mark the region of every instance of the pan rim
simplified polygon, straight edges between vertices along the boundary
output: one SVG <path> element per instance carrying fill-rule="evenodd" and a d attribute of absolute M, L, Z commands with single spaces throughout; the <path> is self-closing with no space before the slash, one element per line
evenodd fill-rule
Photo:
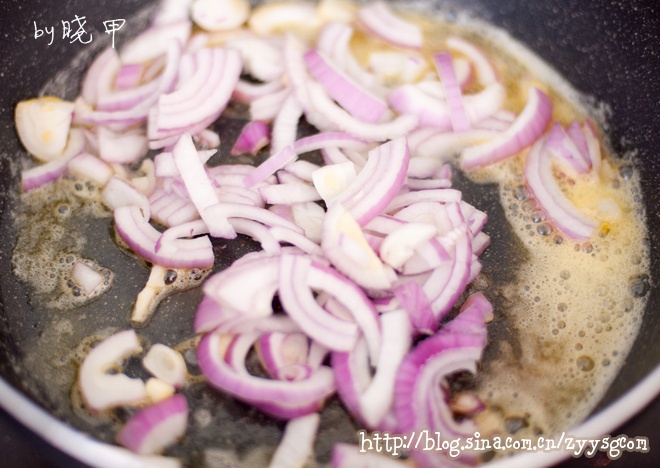
<path fill-rule="evenodd" d="M 70 426 L 63 421 L 56 418 L 0 377 L 0 406 L 22 424 L 54 447 L 77 460 L 93 466 L 153 467 L 178 466 L 178 459 L 159 456 L 142 456 L 131 452 L 123 448 L 94 439 L 90 435 Z M 612 403 L 577 426 L 564 432 L 575 437 L 597 439 L 606 435 L 634 417 L 656 398 L 660 395 L 660 363 L 633 387 Z M 484 464 L 490 468 L 539 466 L 540 467 L 551 466 L 569 458 L 571 454 L 567 451 L 543 452 L 518 453 L 512 457 Z M 103 460 L 103 464 L 99 466 L 99 460 Z"/>

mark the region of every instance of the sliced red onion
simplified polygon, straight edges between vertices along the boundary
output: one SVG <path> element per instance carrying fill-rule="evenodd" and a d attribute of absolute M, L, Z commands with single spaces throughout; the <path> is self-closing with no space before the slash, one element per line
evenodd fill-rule
<path fill-rule="evenodd" d="M 264 83 L 253 83 L 240 79 L 237 83 L 233 93 L 232 98 L 239 102 L 249 104 L 261 98 L 265 98 L 269 96 L 275 95 L 280 92 L 284 91 L 284 86 L 280 79 Z"/>
<path fill-rule="evenodd" d="M 126 64 L 121 67 L 118 72 L 114 84 L 115 90 L 119 91 L 136 88 L 140 83 L 145 66 L 141 64 Z"/>
<path fill-rule="evenodd" d="M 307 282 L 310 288 L 316 291 L 325 292 L 335 297 L 351 314 L 358 325 L 367 344 L 370 360 L 374 366 L 378 364 L 378 352 L 382 345 L 382 340 L 378 315 L 371 300 L 366 295 L 356 284 L 333 268 L 320 260 L 313 262 Z"/>
<path fill-rule="evenodd" d="M 317 40 L 317 49 L 324 54 L 336 64 L 338 68 L 362 86 L 369 89 L 374 89 L 375 81 L 375 77 L 366 70 L 363 69 L 353 55 L 350 44 L 354 32 L 352 27 L 347 22 L 337 21 L 333 21 L 326 24 L 319 33 Z"/>
<path fill-rule="evenodd" d="M 178 136 L 187 131 L 195 133 L 204 129 L 217 118 L 227 105 L 240 74 L 241 68 L 241 57 L 236 51 L 221 49 L 200 49 L 194 56 L 198 68 L 193 76 L 173 93 L 160 95 L 157 106 L 150 111 L 148 126 L 148 136 L 154 142 L 149 146 L 153 149 L 166 146 L 170 138 Z"/>
<path fill-rule="evenodd" d="M 298 128 L 299 121 L 303 114 L 303 109 L 294 94 L 289 94 L 280 107 L 273 121 L 271 136 L 271 154 L 275 154 L 285 148 L 294 144 L 297 138 Z"/>
<path fill-rule="evenodd" d="M 135 453 L 143 455 L 160 453 L 164 449 L 175 442 L 184 435 L 187 427 L 188 413 L 188 405 L 184 395 L 176 395 L 147 407 L 133 415 L 119 432 L 117 436 L 117 442 Z"/>
<path fill-rule="evenodd" d="M 156 343 L 150 347 L 148 352 L 142 361 L 143 366 L 156 378 L 177 388 L 181 388 L 186 380 L 187 368 L 184 360 L 181 354 L 177 351 L 160 343 Z"/>
<path fill-rule="evenodd" d="M 185 20 L 174 23 L 165 24 L 151 28 L 142 33 L 125 46 L 120 52 L 120 56 L 122 64 L 142 63 L 146 62 L 166 53 L 168 45 L 171 39 L 176 39 L 180 44 L 185 44 L 190 36 L 191 32 L 191 25 L 190 21 Z"/>
<path fill-rule="evenodd" d="M 249 112 L 252 120 L 258 120 L 266 122 L 270 122 L 274 120 L 279 113 L 279 111 L 286 100 L 291 94 L 291 88 L 283 88 L 270 93 L 259 96 L 250 101 Z"/>
<path fill-rule="evenodd" d="M 296 159 L 297 155 L 291 146 L 287 146 L 278 152 L 272 155 L 265 161 L 256 168 L 253 169 L 244 179 L 244 185 L 247 187 L 253 187 L 264 180 Z"/>
<path fill-rule="evenodd" d="M 137 206 L 125 206 L 116 209 L 114 213 L 115 228 L 122 239 L 136 254 L 152 263 L 172 268 L 207 268 L 212 266 L 214 262 L 214 255 L 212 246 L 208 240 L 202 245 L 196 240 L 191 240 L 189 248 L 186 240 L 181 239 L 174 245 L 174 249 L 163 252 L 156 252 L 156 245 L 162 234 L 148 223 Z"/>
<path fill-rule="evenodd" d="M 358 15 L 359 24 L 370 33 L 392 45 L 414 49 L 421 49 L 423 42 L 423 37 L 421 29 L 418 25 L 407 21 L 395 14 L 385 2 L 381 1 L 376 1 L 360 8 Z"/>
<path fill-rule="evenodd" d="M 115 48 L 107 48 L 95 58 L 85 74 L 82 83 L 81 95 L 85 102 L 90 105 L 95 105 L 99 97 L 111 92 L 117 74 L 122 66 L 119 56 Z"/>
<path fill-rule="evenodd" d="M 383 211 L 394 198 L 404 183 L 409 161 L 409 153 L 406 138 L 398 138 L 382 145 L 369 152 L 369 158 L 365 166 L 337 200 L 342 203 L 361 226 L 365 225 L 372 219 Z"/>
<path fill-rule="evenodd" d="M 436 53 L 433 58 L 444 89 L 453 129 L 456 132 L 467 131 L 470 127 L 470 123 L 463 104 L 462 92 L 456 77 L 456 72 L 452 60 L 452 56 L 448 53 Z"/>
<path fill-rule="evenodd" d="M 557 162 L 568 164 L 575 172 L 583 174 L 589 172 L 591 168 L 591 161 L 584 136 L 579 128 L 576 130 L 574 126 L 570 137 L 560 123 L 556 122 L 549 131 L 546 140 L 546 146 L 556 159 Z M 578 140 L 582 145 L 577 144 Z"/>
<path fill-rule="evenodd" d="M 382 141 L 399 138 L 415 128 L 418 123 L 418 118 L 413 115 L 403 115 L 389 121 L 381 123 L 373 123 L 364 121 L 354 117 L 334 102 L 320 85 L 314 82 L 308 82 L 307 86 L 309 103 L 310 107 L 306 109 L 308 118 L 310 110 L 321 117 L 322 121 L 327 122 L 336 130 L 351 133 L 357 137 L 372 141 Z M 326 129 L 326 126 L 318 126 L 322 129 Z"/>
<path fill-rule="evenodd" d="M 212 236 L 221 238 L 232 239 L 236 237 L 235 231 L 227 219 L 232 218 L 242 218 L 253 219 L 269 226 L 279 226 L 291 229 L 297 232 L 301 232 L 302 230 L 289 221 L 268 210 L 253 206 L 249 206 L 242 204 L 222 202 L 211 206 L 205 210 L 205 216 L 209 219 L 208 224 Z"/>
<path fill-rule="evenodd" d="M 286 228 L 276 226 L 269 229 L 271 234 L 278 242 L 288 244 L 297 247 L 302 251 L 308 254 L 320 256 L 323 254 L 322 250 L 318 244 L 299 232 L 296 232 Z"/>
<path fill-rule="evenodd" d="M 544 140 L 537 141 L 528 154 L 525 169 L 525 179 L 534 196 L 558 229 L 571 238 L 580 239 L 587 239 L 593 235 L 599 223 L 581 212 L 569 201 L 558 186 L 554 178 L 552 167 L 552 162 Z"/>
<path fill-rule="evenodd" d="M 232 369 L 226 362 L 224 357 L 228 343 L 223 344 L 224 337 L 215 333 L 209 333 L 202 337 L 197 348 L 197 354 L 199 366 L 211 385 L 238 399 L 251 403 L 272 416 L 284 419 L 289 419 L 313 413 L 321 407 L 326 398 L 335 391 L 334 377 L 331 369 L 323 365 L 307 379 L 299 381 L 282 381 L 265 379 L 250 375 L 247 371 L 243 372 Z"/>
<path fill-rule="evenodd" d="M 352 349 L 357 338 L 358 328 L 356 324 L 338 319 L 327 313 L 316 301 L 312 291 L 308 285 L 309 278 L 312 268 L 312 261 L 306 257 L 291 255 L 285 255 L 281 257 L 279 295 L 280 300 L 288 316 L 292 318 L 308 336 L 331 350 L 346 351 Z"/>
<path fill-rule="evenodd" d="M 39 165 L 21 172 L 21 188 L 23 192 L 28 192 L 56 180 L 67 172 L 69 159 L 59 159 L 43 164 Z"/>
<path fill-rule="evenodd" d="M 447 132 L 452 129 L 452 115 L 451 110 L 443 96 L 436 96 L 430 93 L 421 84 L 411 85 L 413 84 L 400 86 L 389 94 L 388 101 L 394 110 L 401 114 L 418 116 L 419 120 L 419 125 L 423 127 L 430 127 Z M 498 83 L 494 83 L 475 94 L 463 96 L 462 103 L 470 125 L 476 125 L 480 121 L 494 114 L 499 111 L 504 101 L 505 93 L 503 86 Z"/>
<path fill-rule="evenodd" d="M 401 433 L 408 434 L 418 430 L 440 431 L 447 439 L 474 434 L 476 427 L 472 420 L 465 420 L 460 423 L 455 422 L 445 395 L 446 390 L 442 384 L 448 375 L 461 371 L 476 372 L 476 361 L 480 358 L 485 342 L 484 337 L 473 334 L 449 334 L 442 331 L 418 344 L 404 359 L 399 368 L 395 389 L 394 410 L 397 417 Z M 428 456 L 437 466 L 446 458 L 446 454 L 432 453 L 428 454 L 422 451 L 413 450 L 411 454 L 414 459 L 421 462 Z"/>
<path fill-rule="evenodd" d="M 160 80 L 154 80 L 137 87 L 119 91 L 116 90 L 99 96 L 97 100 L 96 109 L 100 111 L 104 111 L 108 112 L 126 110 L 136 107 L 144 103 L 146 105 L 151 104 L 149 100 L 159 88 L 160 84 Z"/>
<path fill-rule="evenodd" d="M 261 335 L 257 342 L 257 350 L 262 364 L 264 368 L 272 378 L 280 380 L 302 380 L 306 378 L 311 374 L 311 370 L 307 365 L 309 349 L 309 344 L 307 336 L 301 333 L 292 333 L 272 332 Z"/>
<path fill-rule="evenodd" d="M 247 260 L 209 278 L 205 283 L 203 287 L 204 294 L 217 303 L 220 307 L 225 308 L 236 314 L 247 314 L 266 317 L 272 314 L 272 304 L 273 298 L 278 288 L 279 256 L 262 257 L 252 260 Z M 252 285 L 259 284 L 260 288 L 249 294 L 245 294 L 246 285 Z M 196 326 L 196 332 L 207 331 Z"/>
<path fill-rule="evenodd" d="M 205 149 L 219 148 L 221 142 L 220 137 L 216 132 L 209 129 L 205 129 L 198 133 L 193 136 L 194 141 L 202 148 Z"/>
<path fill-rule="evenodd" d="M 368 149 L 368 144 L 365 140 L 348 133 L 321 132 L 315 135 L 302 138 L 296 141 L 294 145 L 294 149 L 297 154 L 301 154 L 310 152 L 321 149 L 334 148 L 352 149 L 360 151 Z"/>
<path fill-rule="evenodd" d="M 110 374 L 108 371 L 116 366 L 119 361 L 130 355 L 142 351 L 136 332 L 133 329 L 119 332 L 107 338 L 95 346 L 84 359 L 79 371 L 79 385 L 84 400 L 90 408 L 96 411 L 100 411 L 115 406 L 139 403 L 147 396 L 144 384 L 141 380 L 130 378 L 122 373 Z"/>
<path fill-rule="evenodd" d="M 427 64 L 425 60 L 421 55 L 395 51 L 378 51 L 369 54 L 369 68 L 378 78 L 381 85 L 393 83 L 411 83 L 417 81 L 422 74 L 427 68 Z"/>
<path fill-rule="evenodd" d="M 71 128 L 67 145 L 61 156 L 57 159 L 44 164 L 41 164 L 25 170 L 21 172 L 21 188 L 25 193 L 46 184 L 54 181 L 67 172 L 69 161 L 74 157 L 80 154 L 84 151 L 86 145 L 84 132 L 77 128 Z"/>
<path fill-rule="evenodd" d="M 459 52 L 468 58 L 473 64 L 475 68 L 478 80 L 484 87 L 498 81 L 498 76 L 494 67 L 486 55 L 474 44 L 463 38 L 455 36 L 450 36 L 447 40 L 447 46 L 450 48 Z"/>
<path fill-rule="evenodd" d="M 246 124 L 243 128 L 230 152 L 233 156 L 245 153 L 255 154 L 268 144 L 270 140 L 270 129 L 269 125 L 262 121 L 257 120 L 253 120 Z"/>
<path fill-rule="evenodd" d="M 134 205 L 141 209 L 145 219 L 151 218 L 151 209 L 149 205 L 149 200 L 134 187 L 130 184 L 116 177 L 112 177 L 105 186 L 101 194 L 101 199 L 110 209 L 114 210 L 122 206 L 129 206 Z"/>
<path fill-rule="evenodd" d="M 487 142 L 465 149 L 462 154 L 462 165 L 464 169 L 469 170 L 500 161 L 517 153 L 526 147 L 531 145 L 542 135 L 551 119 L 552 111 L 552 101 L 544 92 L 535 87 L 530 87 L 529 97 L 525 107 L 512 126 L 499 136 Z"/>
<path fill-rule="evenodd" d="M 434 190 L 421 190 L 397 194 L 383 211 L 387 213 L 394 213 L 402 208 L 418 203 L 430 202 L 447 203 L 457 203 L 461 201 L 462 193 L 455 189 L 438 189 Z"/>
<path fill-rule="evenodd" d="M 205 213 L 207 208 L 220 202 L 219 201 L 212 184 L 199 157 L 191 137 L 189 134 L 184 134 L 177 142 L 172 152 L 174 161 L 184 182 L 191 200 L 194 204 L 203 219 L 209 224 L 209 221 Z"/>
<path fill-rule="evenodd" d="M 381 348 L 375 373 L 372 378 L 367 349 L 362 340 L 357 347 L 347 353 L 332 353 L 332 363 L 340 396 L 351 412 L 357 416 L 367 427 L 378 428 L 380 423 L 391 410 L 394 385 L 398 367 L 411 346 L 410 326 L 407 315 L 403 310 L 384 313 L 381 318 L 383 343 L 388 343 Z"/>
<path fill-rule="evenodd" d="M 304 55 L 305 62 L 311 74 L 323 87 L 330 96 L 353 116 L 365 122 L 376 123 L 381 121 L 388 108 L 386 102 L 360 86 L 344 74 L 329 60 L 320 51 L 312 50 Z"/>
<path fill-rule="evenodd" d="M 298 203 L 302 203 L 316 201 L 320 200 L 321 198 L 314 186 L 301 182 L 292 182 L 267 186 L 259 189 L 259 192 L 267 204 L 281 204 L 290 205 Z"/>
<path fill-rule="evenodd" d="M 288 422 L 284 431 L 284 435 L 277 448 L 269 464 L 269 468 L 282 468 L 303 467 L 314 450 L 314 443 L 320 422 L 320 416 L 317 412 L 308 415 L 293 419 Z"/>
<path fill-rule="evenodd" d="M 146 136 L 143 132 L 139 130 L 119 133 L 115 133 L 104 127 L 101 126 L 97 128 L 99 154 L 100 158 L 107 162 L 111 163 L 132 164 L 144 158 L 148 152 L 148 142 Z"/>
<path fill-rule="evenodd" d="M 411 324 L 415 332 L 429 335 L 434 333 L 437 329 L 439 325 L 438 321 L 434 316 L 431 304 L 422 287 L 416 281 L 408 281 L 396 287 L 393 291 L 398 302 L 407 313 Z"/>
<path fill-rule="evenodd" d="M 305 160 L 299 160 L 287 165 L 285 168 L 286 173 L 290 174 L 305 182 L 312 183 L 313 179 L 312 174 L 321 167 L 321 166 Z"/>

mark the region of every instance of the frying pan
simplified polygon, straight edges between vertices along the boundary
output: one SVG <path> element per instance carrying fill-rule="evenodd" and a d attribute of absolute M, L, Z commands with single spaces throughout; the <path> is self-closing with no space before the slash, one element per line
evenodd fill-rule
<path fill-rule="evenodd" d="M 660 204 L 660 132 L 657 124 L 660 68 L 658 58 L 658 7 L 654 2 L 553 0 L 530 2 L 523 0 L 473 0 L 440 2 L 424 0 L 415 5 L 434 10 L 468 12 L 506 30 L 550 63 L 579 91 L 607 107 L 606 129 L 614 154 L 635 154 L 635 166 L 640 174 L 648 221 L 651 252 L 651 276 L 648 280 L 648 301 L 639 335 L 622 370 L 582 430 L 594 436 L 614 430 L 655 398 L 660 388 L 659 356 L 660 352 L 660 288 L 656 282 L 660 274 L 660 221 L 657 208 Z M 42 373 L 51 351 L 44 335 L 53 317 L 35 307 L 28 289 L 11 275 L 11 254 L 17 234 L 10 217 L 15 208 L 22 149 L 13 128 L 13 108 L 18 101 L 35 96 L 48 80 L 83 52 L 82 66 L 109 41 L 102 24 L 104 20 L 124 18 L 128 21 L 116 38 L 119 44 L 139 32 L 145 24 L 133 15 L 146 6 L 144 1 L 124 0 L 89 3 L 79 0 L 52 2 L 5 0 L 0 8 L 0 40 L 2 56 L 0 67 L 0 98 L 2 102 L 0 172 L 0 406 L 52 445 L 84 462 L 126 466 L 132 461 L 107 444 L 112 437 L 73 416 L 66 396 L 57 393 L 49 381 L 49 372 Z M 175 342 L 191 334 L 191 315 L 176 314 L 175 310 L 193 310 L 200 296 L 199 291 L 173 297 L 144 332 L 148 338 Z M 239 431 L 250 431 L 250 436 L 269 444 L 276 444 L 281 426 L 273 428 L 240 404 L 220 402 L 230 419 L 243 421 L 247 413 L 250 422 L 241 428 L 228 424 L 221 436 L 228 446 L 244 443 Z M 112 290 L 120 296 L 116 308 L 129 311 L 131 302 L 147 278 L 148 272 L 112 249 L 100 249 L 102 260 L 113 265 L 125 279 Z M 61 20 L 72 20 L 75 15 L 87 18 L 86 29 L 94 35 L 92 43 L 85 45 L 62 39 Z M 95 303 L 67 317 L 77 323 L 74 329 L 93 333 L 84 325 L 103 304 Z M 522 459 L 520 467 L 552 463 L 559 461 L 563 454 L 535 454 Z M 129 312 L 99 319 L 105 327 L 127 328 Z M 224 249 L 222 265 L 251 247 L 247 241 Z M 35 20 L 38 28 L 56 26 L 53 43 L 47 46 L 48 38 L 35 38 Z M 487 202 L 488 195 L 475 192 L 471 201 L 486 211 L 498 208 L 478 205 Z M 92 246 L 106 241 L 92 233 L 107 232 L 107 224 L 91 228 Z M 77 83 L 59 83 L 71 99 L 77 94 Z M 73 346 L 83 338 L 74 333 L 57 346 Z M 334 424 L 345 431 L 355 429 L 338 416 Z M 498 262 L 485 260 L 485 269 L 497 273 Z M 195 462 L 196 453 L 177 454 Z M 656 434 L 646 434 L 652 442 L 660 440 Z"/>

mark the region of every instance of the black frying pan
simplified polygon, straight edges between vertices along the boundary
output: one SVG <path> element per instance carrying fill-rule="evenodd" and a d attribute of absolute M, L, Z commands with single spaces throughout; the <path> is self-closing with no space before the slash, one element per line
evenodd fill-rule
<path fill-rule="evenodd" d="M 596 411 L 606 408 L 629 391 L 658 365 L 660 356 L 660 289 L 656 283 L 660 270 L 659 250 L 660 220 L 658 216 L 660 175 L 660 132 L 657 124 L 660 68 L 658 64 L 658 7 L 652 2 L 632 2 L 564 1 L 528 2 L 521 0 L 469 0 L 462 2 L 428 2 L 430 8 L 458 4 L 475 15 L 506 29 L 553 65 L 579 90 L 610 107 L 607 129 L 614 152 L 622 155 L 635 150 L 647 209 L 652 260 L 648 306 L 640 334 L 623 369 Z M 64 2 L 4 1 L 0 9 L 0 40 L 2 55 L 0 73 L 2 112 L 0 128 L 3 143 L 0 155 L 0 378 L 48 412 L 69 421 L 70 414 L 41 378 L 20 364 L 26 352 L 25 346 L 37 344 L 45 319 L 32 309 L 29 292 L 11 276 L 10 258 L 15 236 L 9 213 L 13 209 L 18 185 L 16 157 L 23 152 L 13 128 L 13 108 L 18 101 L 33 97 L 56 71 L 67 65 L 85 48 L 100 47 L 102 39 L 107 41 L 102 22 L 108 19 L 127 18 L 127 24 L 115 38 L 119 42 L 140 31 L 142 25 L 130 19 L 145 3 L 127 0 L 91 5 L 79 0 Z M 75 15 L 86 17 L 88 29 L 94 36 L 92 44 L 87 46 L 61 39 L 60 20 L 72 20 Z M 128 287 L 125 301 L 128 305 L 146 279 L 147 271 L 133 264 L 128 267 L 128 280 L 135 284 L 132 290 Z M 58 26 L 53 44 L 48 46 L 46 37 L 35 38 L 34 20 L 38 27 Z M 191 306 L 200 298 L 195 292 L 173 300 L 172 308 Z M 183 319 L 175 325 L 182 336 L 190 332 L 190 320 Z M 265 441 L 277 441 L 278 431 L 262 430 L 259 436 Z M 108 321 L 107 326 L 127 327 L 126 316 Z M 652 441 L 660 440 L 657 433 L 636 434 L 631 427 L 629 435 L 648 435 Z M 76 83 L 69 83 L 70 98 L 77 93 Z M 229 406 L 229 411 L 243 412 L 246 408 Z M 70 459 L 56 459 L 59 464 L 69 465 Z M 29 431 L 19 433 L 19 438 L 29 437 Z M 166 311 L 160 313 L 163 321 L 169 317 Z M 102 433 L 97 435 L 107 441 L 109 436 Z M 0 405 L 12 410 L 7 403 L 0 401 Z M 650 455 L 639 460 L 653 461 Z M 0 450 L 5 450 L 0 435 Z M 79 429 L 88 430 L 82 423 Z"/>

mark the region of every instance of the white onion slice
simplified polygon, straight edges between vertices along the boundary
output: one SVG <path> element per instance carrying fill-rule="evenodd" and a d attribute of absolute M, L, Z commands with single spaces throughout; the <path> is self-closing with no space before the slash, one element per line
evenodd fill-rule
<path fill-rule="evenodd" d="M 138 403 L 146 397 L 145 385 L 141 380 L 130 378 L 121 373 L 109 375 L 108 371 L 118 364 L 120 360 L 131 354 L 141 351 L 141 347 L 136 334 L 134 330 L 127 330 L 116 333 L 95 346 L 85 358 L 79 370 L 79 383 L 81 392 L 86 403 L 94 410 L 103 410 L 114 406 Z"/>
<path fill-rule="evenodd" d="M 512 156 L 533 143 L 542 135 L 551 119 L 552 111 L 552 102 L 546 94 L 536 87 L 531 87 L 529 93 L 528 100 L 523 110 L 512 125 L 505 132 L 489 141 L 466 149 L 462 153 L 462 165 L 464 169 L 469 170 L 497 162 L 508 157 Z"/>
<path fill-rule="evenodd" d="M 85 291 L 86 295 L 90 295 L 103 283 L 104 279 L 103 275 L 84 263 L 80 262 L 74 262 L 70 275 L 73 280 Z"/>
<path fill-rule="evenodd" d="M 395 14 L 385 2 L 381 1 L 376 1 L 360 8 L 358 14 L 359 24 L 369 32 L 375 35 L 381 39 L 393 45 L 415 49 L 420 49 L 423 44 L 423 37 L 421 29 L 418 25 L 407 21 Z"/>
<path fill-rule="evenodd" d="M 312 414 L 293 419 L 288 422 L 285 429 L 283 437 L 274 454 L 269 464 L 269 468 L 302 468 L 305 464 L 310 456 L 313 452 L 313 447 L 320 421 L 320 416 L 317 412 Z"/>
<path fill-rule="evenodd" d="M 535 197 L 556 226 L 565 234 L 576 239 L 586 239 L 592 236 L 598 226 L 598 222 L 579 211 L 564 195 L 554 179 L 552 167 L 552 162 L 545 144 L 545 140 L 539 140 L 532 148 L 528 154 L 525 169 L 525 179 Z"/>

